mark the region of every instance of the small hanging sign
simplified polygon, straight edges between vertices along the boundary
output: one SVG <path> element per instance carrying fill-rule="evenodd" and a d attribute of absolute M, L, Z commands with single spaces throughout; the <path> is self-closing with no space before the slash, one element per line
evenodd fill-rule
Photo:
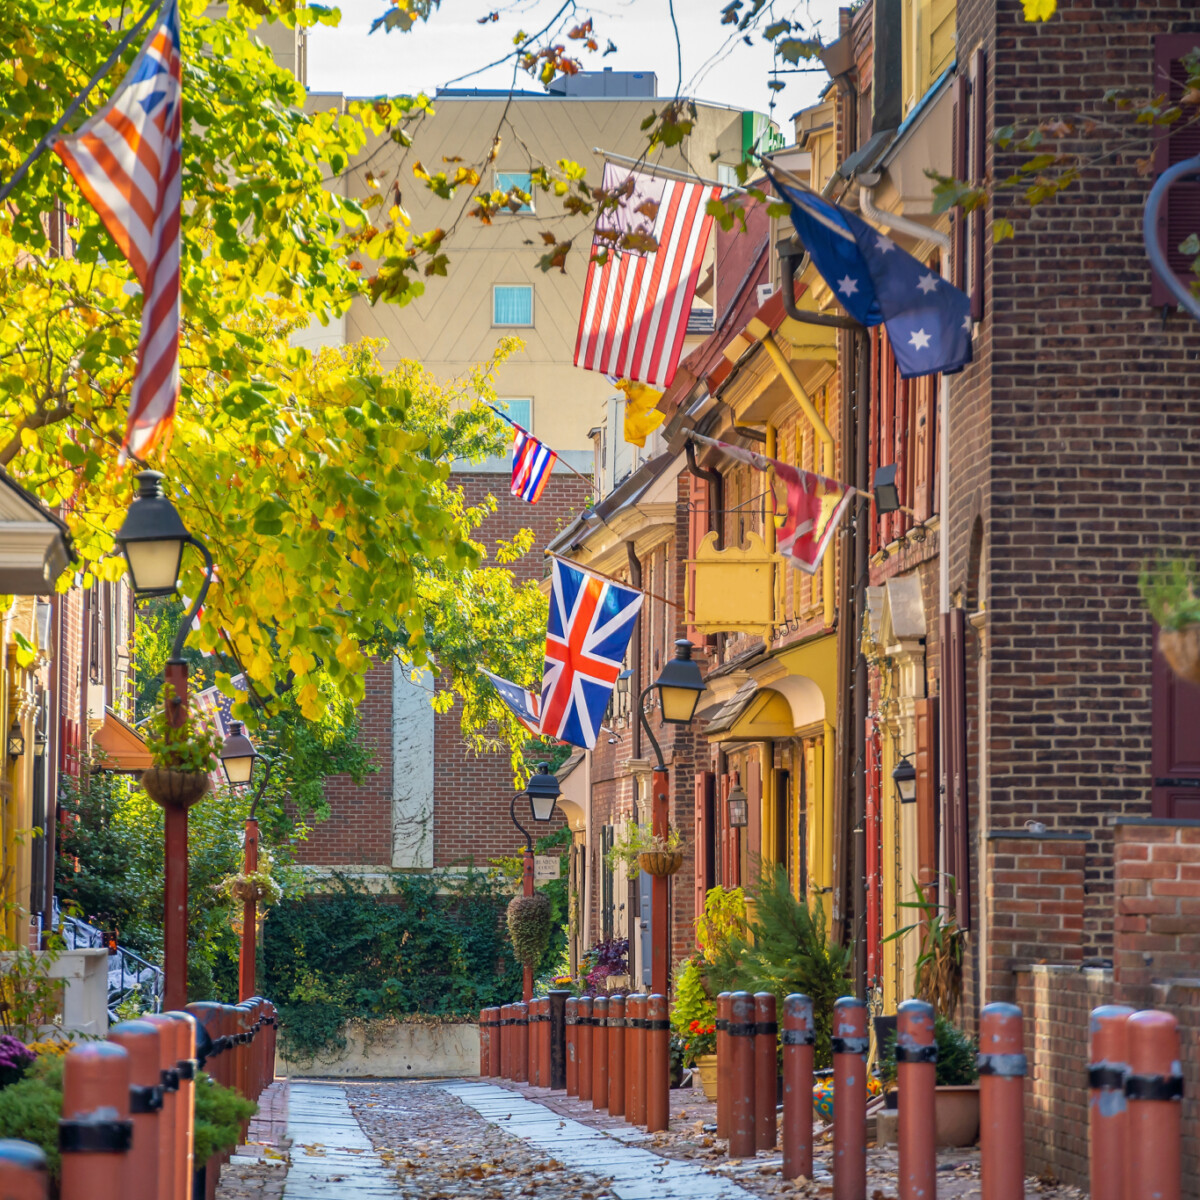
<path fill-rule="evenodd" d="M 561 879 L 561 858 L 557 855 L 539 855 L 534 858 L 534 877 L 535 883 L 546 882 Z"/>

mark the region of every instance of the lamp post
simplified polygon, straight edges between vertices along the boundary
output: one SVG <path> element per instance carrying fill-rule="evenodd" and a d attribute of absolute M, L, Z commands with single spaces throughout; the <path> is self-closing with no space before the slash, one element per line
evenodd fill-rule
<path fill-rule="evenodd" d="M 672 724 L 688 724 L 692 719 L 701 694 L 705 687 L 699 665 L 691 659 L 693 647 L 689 640 L 682 639 L 675 642 L 675 657 L 665 664 L 657 680 L 643 691 L 639 703 L 639 718 L 656 756 L 656 765 L 652 777 L 652 833 L 665 839 L 669 829 L 669 776 L 661 748 L 651 729 L 646 713 L 645 702 L 652 691 L 658 689 L 662 721 Z M 669 966 L 668 944 L 669 934 L 669 877 L 655 875 L 652 884 L 652 939 L 651 988 L 653 993 L 667 996 Z"/>
<path fill-rule="evenodd" d="M 245 825 L 243 874 L 248 876 L 258 870 L 259 827 L 255 814 L 258 803 L 264 792 L 275 762 L 260 755 L 244 732 L 243 722 L 233 721 L 222 749 L 221 760 L 229 784 L 234 787 L 248 786 L 252 779 L 255 762 L 262 759 L 267 765 L 253 798 Z M 239 959 L 239 1002 L 256 996 L 257 911 L 257 901 L 252 889 L 243 899 L 243 925 Z"/>
<path fill-rule="evenodd" d="M 187 721 L 187 666 L 182 657 L 183 645 L 192 621 L 202 606 L 212 579 L 213 561 L 208 549 L 189 533 L 170 500 L 162 494 L 162 473 L 144 470 L 136 475 L 138 491 L 114 540 L 124 553 L 135 595 L 138 599 L 172 595 L 176 592 L 183 551 L 188 544 L 200 550 L 205 560 L 205 577 L 196 599 L 181 621 L 164 675 L 167 692 L 165 714 L 168 725 L 180 729 Z M 188 811 L 186 805 L 164 805 L 165 849 L 164 912 L 164 1009 L 181 1010 L 187 1002 Z"/>
<path fill-rule="evenodd" d="M 523 859 L 523 896 L 532 897 L 534 893 L 534 851 L 532 835 L 518 820 L 516 814 L 517 799 L 528 798 L 531 816 L 535 822 L 544 823 L 551 821 L 560 792 L 559 778 L 549 770 L 549 764 L 542 763 L 527 784 L 525 791 L 514 794 L 510 806 L 510 816 L 515 826 L 525 839 L 525 849 Z M 525 965 L 523 976 L 523 999 L 526 1004 L 532 1000 L 533 982 L 531 966 Z"/>

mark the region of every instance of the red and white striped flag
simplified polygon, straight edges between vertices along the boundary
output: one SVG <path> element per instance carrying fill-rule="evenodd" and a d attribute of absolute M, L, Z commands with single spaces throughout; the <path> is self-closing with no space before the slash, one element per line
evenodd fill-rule
<path fill-rule="evenodd" d="M 130 264 L 144 294 L 137 366 L 121 455 L 143 457 L 160 440 L 168 444 L 179 390 L 181 146 L 182 75 L 178 1 L 167 0 L 162 14 L 110 100 L 74 134 L 57 142 L 54 148 Z"/>
<path fill-rule="evenodd" d="M 605 163 L 602 186 L 608 195 L 622 193 L 619 205 L 599 216 L 593 240 L 592 255 L 608 250 L 607 262 L 589 262 L 575 354 L 575 366 L 666 389 L 676 370 L 712 222 L 705 209 L 709 201 L 718 197 L 721 188 L 710 184 L 661 178 Z"/>

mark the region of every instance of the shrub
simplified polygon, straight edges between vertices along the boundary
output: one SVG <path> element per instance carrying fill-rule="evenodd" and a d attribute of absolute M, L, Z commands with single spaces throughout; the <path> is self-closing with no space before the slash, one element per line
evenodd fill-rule
<path fill-rule="evenodd" d="M 195 1126 L 194 1159 L 198 1167 L 215 1154 L 236 1147 L 241 1141 L 242 1127 L 257 1111 L 257 1105 L 243 1097 L 234 1090 L 219 1084 L 203 1071 L 197 1075 L 195 1090 Z"/>
<path fill-rule="evenodd" d="M 686 960 L 677 969 L 675 983 L 675 1002 L 671 1011 L 671 1022 L 675 1033 L 686 1040 L 694 1023 L 698 1022 L 705 1027 L 715 1021 L 716 1013 L 715 1004 L 707 992 L 703 972 L 703 960 L 694 957 Z"/>
<path fill-rule="evenodd" d="M 937 1049 L 936 1082 L 937 1086 L 965 1086 L 975 1083 L 978 1078 L 977 1055 L 977 1042 L 940 1013 L 935 1018 L 935 1041 Z M 896 1032 L 891 1031 L 880 1054 L 879 1073 L 886 1083 L 894 1083 L 897 1075 L 897 1066 L 895 1058 Z"/>
<path fill-rule="evenodd" d="M 58 1124 L 62 1109 L 62 1084 L 63 1062 L 60 1055 L 41 1055 L 28 1070 L 24 1078 L 0 1090 L 0 1138 L 24 1140 L 38 1146 L 45 1153 L 51 1179 L 58 1180 L 61 1164 L 58 1147 Z"/>

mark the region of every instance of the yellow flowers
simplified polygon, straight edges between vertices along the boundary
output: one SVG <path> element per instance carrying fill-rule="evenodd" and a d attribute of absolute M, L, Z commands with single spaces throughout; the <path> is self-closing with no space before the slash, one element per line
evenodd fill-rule
<path fill-rule="evenodd" d="M 1024 17 L 1027 22 L 1044 21 L 1048 20 L 1055 14 L 1057 6 L 1057 0 L 1022 0 L 1024 11 Z"/>

